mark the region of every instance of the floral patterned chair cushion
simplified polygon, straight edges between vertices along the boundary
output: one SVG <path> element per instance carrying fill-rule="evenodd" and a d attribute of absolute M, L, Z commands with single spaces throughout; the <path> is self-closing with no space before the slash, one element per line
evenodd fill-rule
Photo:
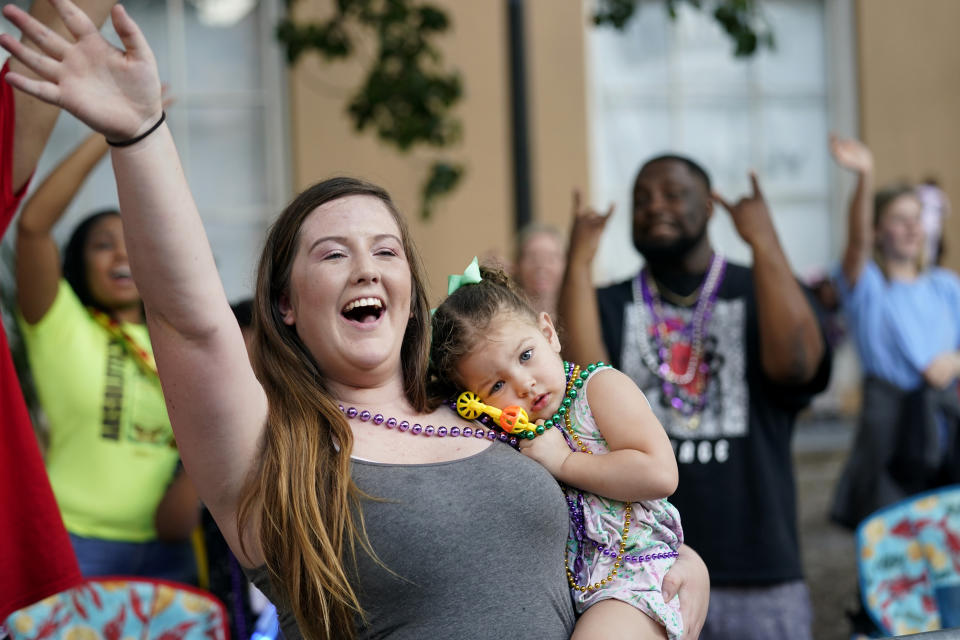
<path fill-rule="evenodd" d="M 863 521 L 856 533 L 861 592 L 867 613 L 882 632 L 888 635 L 900 635 L 960 626 L 960 485 L 953 485 L 918 495 L 880 510 Z"/>
<path fill-rule="evenodd" d="M 223 605 L 208 593 L 186 585 L 161 580 L 121 577 L 92 578 L 78 587 L 57 594 L 11 614 L 4 623 L 13 640 L 227 640 L 229 636 L 226 615 Z"/>

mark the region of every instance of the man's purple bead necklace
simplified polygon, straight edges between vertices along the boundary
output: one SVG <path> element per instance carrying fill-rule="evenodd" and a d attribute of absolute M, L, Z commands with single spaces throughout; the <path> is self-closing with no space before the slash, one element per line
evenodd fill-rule
<path fill-rule="evenodd" d="M 650 314 L 655 351 L 650 348 L 649 342 L 644 336 L 639 340 L 642 358 L 647 367 L 661 379 L 662 392 L 672 408 L 688 419 L 693 419 L 697 423 L 706 401 L 706 384 L 692 391 L 686 387 L 696 380 L 698 376 L 705 376 L 709 371 L 709 364 L 704 360 L 707 329 L 725 272 L 726 262 L 724 258 L 715 253 L 712 258 L 703 282 L 697 293 L 696 302 L 690 322 L 684 327 L 677 330 L 689 340 L 690 350 L 686 370 L 681 373 L 674 372 L 671 363 L 671 351 L 666 341 L 669 333 L 660 294 L 648 268 L 644 267 L 633 282 L 635 304 L 643 303 Z"/>

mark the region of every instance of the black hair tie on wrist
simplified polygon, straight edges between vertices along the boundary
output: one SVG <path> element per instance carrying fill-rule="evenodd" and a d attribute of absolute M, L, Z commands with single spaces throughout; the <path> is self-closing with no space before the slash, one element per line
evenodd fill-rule
<path fill-rule="evenodd" d="M 149 129 L 139 136 L 130 139 L 119 141 L 111 141 L 110 139 L 106 139 L 108 145 L 116 147 L 124 147 L 132 145 L 142 140 L 158 129 L 165 120 L 166 115 L 164 110 L 162 111 L 160 119 Z"/>

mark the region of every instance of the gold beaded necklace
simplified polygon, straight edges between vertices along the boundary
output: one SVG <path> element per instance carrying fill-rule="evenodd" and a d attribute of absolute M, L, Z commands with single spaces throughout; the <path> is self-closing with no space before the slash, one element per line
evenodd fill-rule
<path fill-rule="evenodd" d="M 599 589 L 614 579 L 617 575 L 621 566 L 626 546 L 626 539 L 629 532 L 632 510 L 631 503 L 625 503 L 624 523 L 617 555 L 613 567 L 607 576 L 594 584 L 580 585 L 573 574 L 565 554 L 564 561 L 567 578 L 570 587 L 580 592 Z M 563 413 L 564 424 L 567 433 L 574 441 L 581 452 L 589 454 L 594 454 L 584 444 L 574 429 L 570 417 L 571 410 Z M 567 393 L 571 389 L 575 381 L 579 379 L 580 365 L 575 365 L 567 385 Z M 587 367 L 591 374 L 595 367 Z"/>
<path fill-rule="evenodd" d="M 666 287 L 654 277 L 648 270 L 646 273 L 650 289 L 658 292 L 662 298 L 666 299 L 676 306 L 683 307 L 689 307 L 698 302 L 703 288 L 702 285 L 697 287 L 692 293 L 685 295 L 681 295 L 674 292 Z"/>

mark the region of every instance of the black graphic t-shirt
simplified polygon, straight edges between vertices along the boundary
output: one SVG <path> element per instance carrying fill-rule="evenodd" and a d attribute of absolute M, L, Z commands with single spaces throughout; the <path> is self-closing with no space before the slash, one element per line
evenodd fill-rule
<path fill-rule="evenodd" d="M 658 343 L 649 310 L 639 295 L 635 303 L 633 279 L 597 290 L 604 341 L 613 365 L 629 375 L 642 389 L 671 439 L 679 466 L 679 488 L 670 499 L 682 516 L 687 543 L 705 559 L 714 585 L 774 583 L 801 578 L 791 441 L 796 415 L 829 381 L 831 357 L 826 353 L 813 380 L 802 386 L 783 386 L 765 377 L 760 360 L 758 323 L 752 269 L 729 263 L 703 336 L 703 358 L 690 382 L 667 389 L 656 372 L 665 353 L 674 373 L 684 373 L 692 350 L 690 324 L 694 309 L 674 306 L 663 300 Z M 690 412 L 691 405 L 703 410 Z"/>

